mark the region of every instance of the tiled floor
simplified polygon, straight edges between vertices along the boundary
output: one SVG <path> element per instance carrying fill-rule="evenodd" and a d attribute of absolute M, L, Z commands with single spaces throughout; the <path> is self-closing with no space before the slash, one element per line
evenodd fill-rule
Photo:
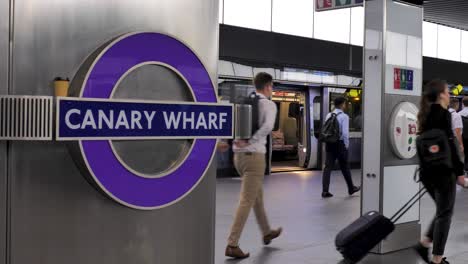
<path fill-rule="evenodd" d="M 302 167 L 298 166 L 298 160 L 289 160 L 285 161 L 276 161 L 272 162 L 272 171 L 276 173 L 276 172 L 295 171 L 302 171 L 303 169 Z"/>
<path fill-rule="evenodd" d="M 321 172 L 313 171 L 276 174 L 268 177 L 265 181 L 265 198 L 267 210 L 272 226 L 281 226 L 285 229 L 284 235 L 268 247 L 263 247 L 260 240 L 260 234 L 252 213 L 248 221 L 241 240 L 241 247 L 251 253 L 251 258 L 241 261 L 227 260 L 223 255 L 227 236 L 237 201 L 240 184 L 240 180 L 227 178 L 218 180 L 217 193 L 216 256 L 215 263 L 269 264 L 336 264 L 341 262 L 341 258 L 334 248 L 334 238 L 337 232 L 359 216 L 360 196 L 348 197 L 344 181 L 339 171 L 334 173 L 332 179 L 332 192 L 336 196 L 328 200 L 322 200 L 320 196 L 321 190 Z M 451 264 L 468 264 L 468 191 L 459 190 L 452 230 L 446 252 Z M 361 263 L 370 264 L 415 264 L 422 263 L 410 250 L 382 256 L 370 255 Z M 427 225 L 434 212 L 434 207 L 430 198 L 424 197 L 421 208 L 423 229 Z M 355 180 L 358 184 L 360 180 L 360 171 L 353 171 Z"/>

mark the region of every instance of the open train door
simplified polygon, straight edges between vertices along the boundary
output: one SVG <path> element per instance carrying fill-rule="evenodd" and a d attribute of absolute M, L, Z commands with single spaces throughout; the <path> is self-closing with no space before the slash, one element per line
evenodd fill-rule
<path fill-rule="evenodd" d="M 323 88 L 319 87 L 309 87 L 308 98 L 309 124 L 310 124 L 308 133 L 304 133 L 304 136 L 308 139 L 303 141 L 309 143 L 303 146 L 303 150 L 300 156 L 300 161 L 306 169 L 320 169 L 321 149 L 319 140 L 318 140 L 322 124 L 323 114 Z"/>

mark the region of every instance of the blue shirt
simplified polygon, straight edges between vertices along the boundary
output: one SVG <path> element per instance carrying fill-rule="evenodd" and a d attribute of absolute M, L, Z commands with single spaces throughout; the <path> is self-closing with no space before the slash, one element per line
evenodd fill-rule
<path fill-rule="evenodd" d="M 337 115 L 337 120 L 339 124 L 339 125 L 341 133 L 340 141 L 341 139 L 344 143 L 347 149 L 349 148 L 349 116 L 340 109 L 335 109 L 334 111 L 330 113 L 326 116 L 326 121 L 330 118 L 332 113 L 338 114 Z"/>

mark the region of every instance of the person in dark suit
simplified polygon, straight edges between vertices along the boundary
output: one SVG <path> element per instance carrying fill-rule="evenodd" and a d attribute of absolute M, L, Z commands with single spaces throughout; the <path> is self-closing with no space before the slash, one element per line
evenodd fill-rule
<path fill-rule="evenodd" d="M 354 186 L 348 160 L 349 136 L 349 116 L 344 111 L 346 107 L 346 99 L 343 97 L 339 97 L 334 100 L 335 110 L 327 115 L 326 120 L 328 120 L 335 113 L 339 125 L 340 133 L 340 140 L 335 143 L 326 143 L 326 162 L 323 174 L 322 184 L 323 184 L 322 198 L 329 198 L 334 196 L 329 191 L 331 171 L 332 171 L 336 160 L 339 160 L 339 165 L 348 187 L 348 191 L 349 195 L 353 195 L 355 193 L 360 191 L 362 187 Z"/>

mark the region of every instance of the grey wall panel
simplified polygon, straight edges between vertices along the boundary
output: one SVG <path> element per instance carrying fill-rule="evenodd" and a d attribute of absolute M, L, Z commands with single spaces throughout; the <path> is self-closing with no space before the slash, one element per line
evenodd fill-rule
<path fill-rule="evenodd" d="M 106 41 L 121 34 L 133 31 L 156 31 L 170 34 L 183 40 L 192 47 L 210 70 L 210 74 L 213 79 L 217 76 L 214 70 L 218 63 L 211 58 L 218 57 L 218 29 L 217 14 L 212 13 L 218 8 L 218 0 L 140 0 L 136 1 L 116 0 L 99 1 L 95 0 L 69 1 L 53 1 L 15 0 L 15 22 L 14 49 L 15 59 L 14 72 L 15 80 L 14 94 L 33 93 L 38 94 L 52 94 L 51 80 L 58 75 L 71 76 L 75 73 L 82 61 L 95 49 Z M 34 80 L 34 87 L 29 87 Z"/>
<path fill-rule="evenodd" d="M 8 94 L 8 87 L 9 43 L 9 0 L 0 0 L 0 94 Z M 6 221 L 8 216 L 7 209 L 7 169 L 6 146 L 6 142 L 0 142 L 0 216 L 0 263 L 5 263 L 6 255 L 6 233 L 7 235 Z"/>
<path fill-rule="evenodd" d="M 408 35 L 417 36 L 419 37 L 422 36 L 422 28 L 421 24 L 415 23 L 409 23 L 407 19 L 401 19 L 409 17 L 415 21 L 423 21 L 423 13 L 420 7 L 410 6 L 402 4 L 388 4 L 387 7 L 387 20 L 387 30 L 392 32 L 396 32 L 400 33 L 403 32 Z"/>
<path fill-rule="evenodd" d="M 214 243 L 215 168 L 211 168 L 204 179 L 192 193 L 173 206 L 153 211 L 138 211 L 124 207 L 103 196 L 87 183 L 76 167 L 65 145 L 61 143 L 47 143 L 13 142 L 10 155 L 11 173 L 11 203 L 12 211 L 11 264 L 33 263 L 62 264 L 102 263 L 123 264 L 133 263 L 170 264 L 213 263 Z M 216 80 L 218 52 L 218 0 L 110 0 L 52 1 L 15 0 L 15 32 L 14 37 L 13 94 L 52 95 L 51 81 L 57 76 L 73 77 L 81 64 L 91 52 L 109 39 L 129 31 L 155 31 L 170 34 L 182 40 L 196 52 L 207 68 L 212 79 Z M 156 152 L 155 159 L 164 154 Z"/>
<path fill-rule="evenodd" d="M 24 142 L 15 145 L 13 156 L 17 166 L 12 170 L 15 177 L 13 185 L 12 222 L 12 256 L 11 263 L 74 263 L 113 263 L 161 263 L 165 264 L 212 263 L 214 212 L 214 169 L 209 170 L 209 177 L 191 194 L 179 203 L 168 208 L 157 211 L 138 211 L 124 207 L 106 198 L 91 187 L 78 172 L 66 149 L 52 144 L 30 143 Z M 22 153 L 26 152 L 39 153 L 45 148 L 49 149 L 47 155 L 39 155 L 32 159 Z"/>

